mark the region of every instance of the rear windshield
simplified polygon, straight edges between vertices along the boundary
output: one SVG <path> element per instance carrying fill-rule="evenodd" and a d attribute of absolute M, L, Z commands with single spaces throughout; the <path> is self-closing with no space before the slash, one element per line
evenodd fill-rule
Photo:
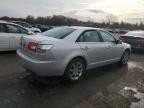
<path fill-rule="evenodd" d="M 57 27 L 55 28 L 54 28 L 43 33 L 42 34 L 42 35 L 55 38 L 59 39 L 63 39 L 64 38 L 70 34 L 75 31 L 75 29 L 67 27 Z"/>
<path fill-rule="evenodd" d="M 144 36 L 144 32 L 140 32 L 142 31 L 138 32 L 129 32 L 124 35 L 133 36 Z"/>

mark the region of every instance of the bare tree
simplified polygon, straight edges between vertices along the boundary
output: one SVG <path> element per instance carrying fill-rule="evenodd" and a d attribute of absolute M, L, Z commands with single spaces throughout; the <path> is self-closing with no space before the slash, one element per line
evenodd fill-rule
<path fill-rule="evenodd" d="M 108 14 L 105 18 L 106 18 L 106 22 L 110 23 L 108 24 L 114 24 L 112 23 L 118 22 L 118 17 L 112 14 Z"/>

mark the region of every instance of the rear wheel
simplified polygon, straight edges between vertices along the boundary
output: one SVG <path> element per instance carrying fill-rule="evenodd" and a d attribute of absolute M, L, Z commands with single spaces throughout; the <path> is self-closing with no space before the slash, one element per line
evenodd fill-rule
<path fill-rule="evenodd" d="M 72 81 L 78 81 L 82 76 L 85 70 L 85 64 L 83 60 L 78 58 L 77 58 L 73 60 L 72 60 L 68 65 L 65 72 L 64 76 L 67 80 Z"/>
<path fill-rule="evenodd" d="M 130 54 L 129 50 L 126 50 L 123 54 L 121 58 L 120 63 L 122 65 L 126 65 L 128 62 Z"/>

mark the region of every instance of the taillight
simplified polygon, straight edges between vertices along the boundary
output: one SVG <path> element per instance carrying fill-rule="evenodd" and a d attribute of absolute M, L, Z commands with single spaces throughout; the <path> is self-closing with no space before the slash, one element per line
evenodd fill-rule
<path fill-rule="evenodd" d="M 31 52 L 36 52 L 38 44 L 39 43 L 33 42 L 29 42 L 28 46 L 28 50 L 33 51 Z"/>
<path fill-rule="evenodd" d="M 37 50 L 38 53 L 44 53 L 49 50 L 54 46 L 50 44 L 47 45 L 38 45 Z"/>

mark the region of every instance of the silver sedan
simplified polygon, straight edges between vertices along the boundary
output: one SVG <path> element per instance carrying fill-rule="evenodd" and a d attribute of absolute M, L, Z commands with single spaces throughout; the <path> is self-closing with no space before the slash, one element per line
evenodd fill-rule
<path fill-rule="evenodd" d="M 86 70 L 106 65 L 113 63 L 118 62 L 122 65 L 126 65 L 128 62 L 131 50 L 131 48 L 129 44 L 124 43 L 121 41 L 117 39 L 110 33 L 104 30 L 96 28 L 84 27 L 59 27 L 52 29 L 41 34 L 34 36 L 28 36 L 30 37 L 24 36 L 21 40 L 21 49 L 17 50 L 17 53 L 24 68 L 31 72 L 32 72 L 40 76 L 63 76 L 67 79 L 71 81 L 76 81 L 80 79 L 85 71 Z"/>

